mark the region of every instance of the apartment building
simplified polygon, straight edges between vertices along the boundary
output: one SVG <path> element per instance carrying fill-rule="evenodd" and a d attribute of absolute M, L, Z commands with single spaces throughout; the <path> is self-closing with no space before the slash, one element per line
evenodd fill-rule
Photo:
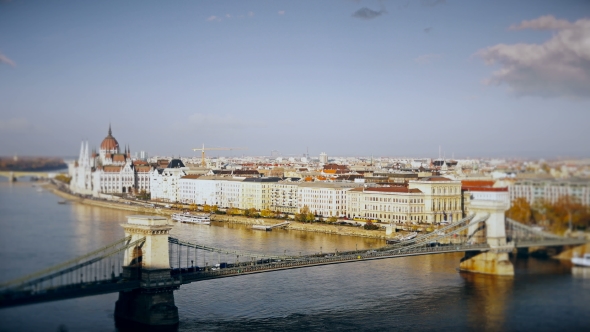
<path fill-rule="evenodd" d="M 287 181 L 278 181 L 280 182 L 273 183 L 271 187 L 271 193 L 270 197 L 271 203 L 270 209 L 274 211 L 293 214 L 298 212 L 298 196 L 299 182 Z"/>
<path fill-rule="evenodd" d="M 311 212 L 317 215 L 325 217 L 332 217 L 330 216 L 342 217 L 346 216 L 347 202 L 347 197 L 346 192 L 354 188 L 362 187 L 364 184 L 354 183 L 347 183 L 311 182 L 307 182 L 299 184 L 298 195 L 298 213 L 305 205 L 309 208 Z"/>
<path fill-rule="evenodd" d="M 523 197 L 531 204 L 538 200 L 545 200 L 554 203 L 561 197 L 567 196 L 574 197 L 583 205 L 590 206 L 590 180 L 573 178 L 560 180 L 554 179 L 521 179 L 514 182 L 509 188 L 510 200 L 512 201 L 519 197 Z"/>

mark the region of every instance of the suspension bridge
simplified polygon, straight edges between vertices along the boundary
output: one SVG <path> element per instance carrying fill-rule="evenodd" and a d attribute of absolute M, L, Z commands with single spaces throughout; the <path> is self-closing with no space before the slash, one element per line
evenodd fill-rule
<path fill-rule="evenodd" d="M 503 275 L 514 275 L 514 270 L 507 254 L 518 248 L 553 246 L 572 246 L 586 244 L 586 239 L 567 238 L 537 230 L 504 217 L 505 206 L 495 201 L 473 201 L 470 207 L 471 214 L 463 219 L 408 241 L 372 250 L 340 251 L 307 255 L 269 255 L 241 250 L 214 247 L 170 237 L 169 232 L 172 228 L 167 219 L 160 216 L 129 216 L 127 223 L 122 225 L 125 230 L 125 237 L 115 242 L 87 254 L 0 285 L 0 308 L 118 292 L 119 298 L 115 305 L 115 316 L 117 320 L 153 326 L 178 325 L 178 309 L 174 303 L 173 291 L 179 289 L 181 285 L 206 280 L 309 267 L 412 256 L 460 252 L 466 253 L 458 267 L 464 271 Z"/>

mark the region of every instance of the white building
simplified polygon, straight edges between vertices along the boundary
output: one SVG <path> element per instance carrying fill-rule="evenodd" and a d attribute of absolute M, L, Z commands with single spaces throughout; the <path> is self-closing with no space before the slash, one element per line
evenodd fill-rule
<path fill-rule="evenodd" d="M 88 146 L 88 142 L 83 142 L 81 147 L 79 159 L 68 165 L 69 173 L 71 177 L 70 188 L 72 192 L 80 194 L 98 196 L 102 194 L 130 194 L 137 193 L 143 190 L 150 192 L 150 183 L 147 178 L 151 168 L 146 162 L 136 161 L 132 161 L 129 148 L 125 148 L 123 153 L 120 152 L 118 141 L 113 137 L 111 128 L 109 124 L 108 134 L 103 140 L 100 146 L 99 153 L 94 152 L 90 153 Z"/>
<path fill-rule="evenodd" d="M 575 197 L 582 205 L 590 206 L 590 181 L 583 179 L 566 179 L 562 180 L 548 179 L 524 179 L 515 181 L 509 188 L 510 198 L 512 201 L 519 197 L 523 197 L 531 204 L 538 200 L 545 200 L 554 204 L 560 198 L 566 196 Z"/>
<path fill-rule="evenodd" d="M 346 192 L 354 188 L 362 186 L 362 184 L 354 183 L 347 183 L 313 182 L 300 183 L 298 190 L 298 213 L 305 205 L 309 208 L 311 212 L 318 216 L 329 217 L 333 216 L 338 217 L 342 217 L 346 215 L 347 203 L 347 197 Z"/>
<path fill-rule="evenodd" d="M 180 201 L 179 180 L 187 174 L 189 168 L 184 165 L 180 159 L 172 159 L 166 168 L 162 169 L 154 169 L 150 174 L 150 179 L 151 199 L 174 203 Z"/>
<path fill-rule="evenodd" d="M 373 220 L 378 220 L 382 222 L 404 223 L 411 222 L 426 222 L 427 218 L 425 213 L 424 194 L 418 189 L 410 189 L 407 187 L 371 187 L 369 188 L 358 188 L 348 191 L 348 209 L 347 214 L 349 218 L 359 218 Z"/>
<path fill-rule="evenodd" d="M 271 187 L 271 195 L 270 197 L 271 203 L 270 210 L 286 213 L 293 213 L 293 214 L 298 212 L 298 191 L 300 182 L 288 181 L 281 181 L 274 183 Z"/>
<path fill-rule="evenodd" d="M 463 216 L 461 200 L 461 182 L 438 176 L 433 176 L 415 180 L 410 180 L 407 187 L 403 186 L 362 188 L 354 189 L 347 192 L 348 197 L 347 214 L 348 218 L 376 219 L 383 222 L 404 223 L 437 223 L 445 221 L 450 222 L 460 220 Z"/>
<path fill-rule="evenodd" d="M 258 210 L 269 209 L 271 208 L 271 187 L 280 180 L 280 178 L 274 177 L 267 177 L 265 178 L 246 178 L 241 183 L 240 203 L 239 208 L 244 209 L 248 209 L 253 208 Z"/>

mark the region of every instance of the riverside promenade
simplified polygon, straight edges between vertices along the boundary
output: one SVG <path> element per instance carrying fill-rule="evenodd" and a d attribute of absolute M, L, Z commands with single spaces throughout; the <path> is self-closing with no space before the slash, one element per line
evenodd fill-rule
<path fill-rule="evenodd" d="M 155 214 L 169 217 L 173 214 L 179 211 L 161 207 L 146 207 L 145 204 L 152 204 L 153 202 L 126 201 L 120 202 L 86 198 L 63 191 L 56 185 L 52 183 L 48 183 L 44 185 L 47 190 L 64 199 L 81 204 L 106 208 L 124 210 L 142 214 Z M 387 239 L 385 230 L 368 230 L 358 227 L 347 226 L 334 224 L 314 223 L 305 223 L 289 220 L 290 224 L 285 228 L 291 230 L 347 236 L 381 239 Z M 273 225 L 286 221 L 283 219 L 259 218 L 250 218 L 242 216 L 219 215 L 215 214 L 211 216 L 211 221 L 248 225 Z"/>

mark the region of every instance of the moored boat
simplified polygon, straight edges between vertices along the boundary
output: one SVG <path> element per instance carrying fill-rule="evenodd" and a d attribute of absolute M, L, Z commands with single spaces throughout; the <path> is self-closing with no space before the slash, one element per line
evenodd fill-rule
<path fill-rule="evenodd" d="M 208 225 L 210 225 L 211 220 L 210 219 L 210 215 L 196 215 L 188 213 L 176 213 L 172 215 L 172 219 L 179 222 L 190 223 Z"/>
<path fill-rule="evenodd" d="M 573 257 L 571 260 L 571 262 L 575 265 L 579 266 L 590 267 L 590 253 L 586 253 L 581 257 Z"/>
<path fill-rule="evenodd" d="M 392 244 L 399 243 L 410 240 L 416 237 L 418 233 L 417 232 L 413 232 L 406 235 L 401 236 L 401 235 L 395 238 L 386 240 L 387 244 Z"/>

